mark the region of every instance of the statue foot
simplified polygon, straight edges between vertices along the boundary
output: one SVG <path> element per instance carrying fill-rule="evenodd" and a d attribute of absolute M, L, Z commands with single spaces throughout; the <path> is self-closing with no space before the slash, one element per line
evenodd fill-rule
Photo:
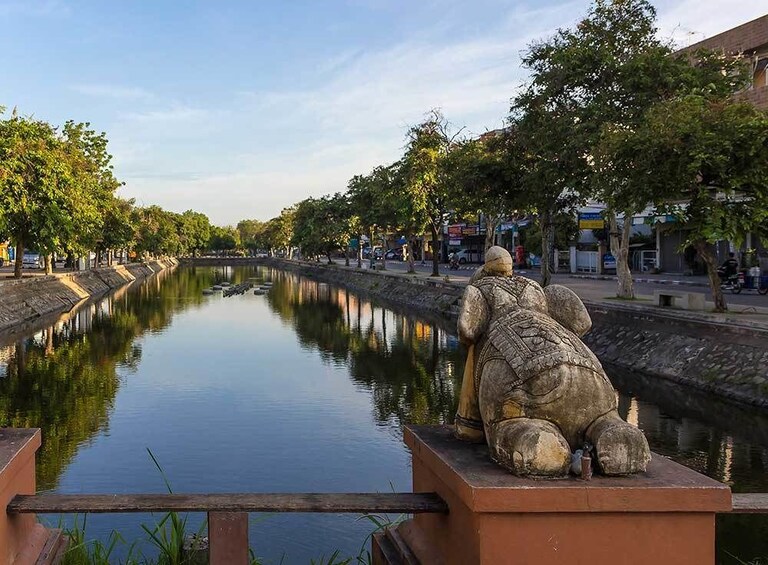
<path fill-rule="evenodd" d="M 651 457 L 650 450 L 647 440 L 641 430 L 623 420 L 617 415 L 609 414 L 598 419 L 590 428 L 587 434 L 595 447 L 598 467 L 604 475 L 626 475 L 639 472 L 644 472 Z"/>
<path fill-rule="evenodd" d="M 560 477 L 567 475 L 571 459 L 570 447 L 557 427 L 549 421 L 524 418 L 517 418 L 490 425 L 488 442 L 492 458 L 517 476 Z"/>

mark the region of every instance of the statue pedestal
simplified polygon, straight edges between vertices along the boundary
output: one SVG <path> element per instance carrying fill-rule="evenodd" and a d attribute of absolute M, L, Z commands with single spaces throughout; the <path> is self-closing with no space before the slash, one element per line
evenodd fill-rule
<path fill-rule="evenodd" d="M 413 492 L 437 492 L 449 505 L 448 515 L 420 514 L 374 541 L 374 553 L 381 564 L 391 562 L 386 556 L 396 550 L 404 561 L 426 564 L 590 564 L 602 563 L 629 564 L 669 563 L 699 565 L 715 562 L 715 513 L 731 510 L 731 493 L 728 487 L 654 453 L 646 473 L 624 478 L 594 477 L 590 482 L 575 478 L 555 480 L 537 480 L 514 477 L 489 459 L 487 446 L 464 443 L 454 438 L 452 429 L 446 426 L 410 426 L 405 429 L 405 441 L 413 453 Z"/>
<path fill-rule="evenodd" d="M 41 444 L 41 434 L 39 429 L 24 429 L 2 428 L 0 432 L 0 563 L 15 565 L 46 565 L 52 563 L 58 563 L 67 544 L 60 530 L 45 528 L 42 524 L 38 523 L 34 514 L 8 515 L 5 508 L 12 498 L 18 494 L 36 494 L 35 455 Z"/>

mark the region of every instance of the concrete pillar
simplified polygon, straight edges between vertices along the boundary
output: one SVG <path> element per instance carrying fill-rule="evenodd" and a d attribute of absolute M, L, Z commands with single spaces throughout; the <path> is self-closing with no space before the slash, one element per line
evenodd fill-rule
<path fill-rule="evenodd" d="M 597 274 L 604 274 L 603 261 L 603 257 L 607 251 L 607 245 L 603 242 L 598 243 L 598 253 L 596 270 Z"/>
<path fill-rule="evenodd" d="M 44 551 L 49 555 L 58 553 L 63 550 L 65 545 L 60 531 L 47 529 L 37 522 L 35 514 L 8 515 L 5 510 L 8 504 L 18 494 L 35 494 L 36 489 L 35 468 L 35 454 L 41 443 L 40 429 L 23 429 L 5 428 L 0 430 L 0 563 L 11 565 L 31 565 L 37 563 Z M 57 562 L 53 560 L 40 562 Z"/>
<path fill-rule="evenodd" d="M 575 245 L 571 245 L 569 249 L 570 253 L 570 272 L 573 274 L 577 273 L 577 249 Z"/>
<path fill-rule="evenodd" d="M 544 481 L 516 477 L 491 461 L 486 446 L 458 441 L 449 426 L 407 426 L 403 435 L 413 454 L 413 492 L 435 492 L 448 503 L 448 514 L 420 514 L 383 534 L 374 535 L 373 547 L 374 565 L 382 565 L 399 562 L 388 556 L 411 555 L 420 563 L 440 563 L 446 565 L 525 563 L 541 565 L 572 565 L 576 563 L 621 563 L 625 565 L 647 565 L 651 563 L 673 563 L 681 565 L 696 565 L 715 562 L 715 513 L 731 510 L 731 493 L 727 486 L 658 455 L 654 456 L 646 473 L 630 477 L 593 477 L 591 481 L 572 478 Z"/>

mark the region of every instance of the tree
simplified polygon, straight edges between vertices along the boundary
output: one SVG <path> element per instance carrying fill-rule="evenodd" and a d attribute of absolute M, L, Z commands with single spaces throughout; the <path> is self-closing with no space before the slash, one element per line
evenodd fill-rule
<path fill-rule="evenodd" d="M 430 228 L 433 250 L 433 265 L 432 276 L 439 276 L 439 238 L 449 206 L 450 193 L 449 170 L 447 159 L 450 150 L 459 132 L 451 136 L 449 124 L 438 110 L 433 110 L 424 122 L 413 127 L 408 131 L 406 151 L 403 160 L 403 173 L 405 193 L 409 201 L 412 214 L 409 219 L 409 235 L 411 240 L 426 227 Z M 413 252 L 409 256 L 409 272 L 414 272 L 413 263 Z"/>
<path fill-rule="evenodd" d="M 399 161 L 386 166 L 377 166 L 367 175 L 359 175 L 350 180 L 348 187 L 348 200 L 353 215 L 359 223 L 360 232 L 364 230 L 370 235 L 371 251 L 373 253 L 374 242 L 379 234 L 383 243 L 382 264 L 386 269 L 387 234 L 393 231 L 408 230 L 414 223 L 413 203 L 403 186 L 402 163 Z M 360 254 L 358 258 L 359 264 L 361 260 Z"/>
<path fill-rule="evenodd" d="M 584 199 L 579 189 L 584 181 L 585 172 L 579 154 L 566 146 L 576 142 L 569 137 L 573 123 L 572 115 L 558 106 L 548 108 L 534 101 L 519 100 L 510 121 L 510 128 L 513 133 L 509 148 L 519 161 L 524 189 L 524 200 L 530 209 L 536 212 L 541 236 L 541 274 L 543 287 L 550 283 L 553 266 L 553 252 L 555 245 L 555 235 L 559 219 L 574 214 L 574 207 Z"/>
<path fill-rule="evenodd" d="M 226 254 L 237 248 L 240 242 L 238 230 L 230 226 L 223 227 L 215 226 L 210 227 L 210 238 L 208 244 L 208 248 L 218 253 L 222 252 Z"/>
<path fill-rule="evenodd" d="M 264 222 L 253 219 L 251 220 L 242 220 L 237 224 L 236 228 L 239 234 L 242 246 L 253 251 L 259 248 L 259 243 L 261 239 L 261 235 L 265 226 Z"/>
<path fill-rule="evenodd" d="M 136 228 L 133 222 L 132 212 L 134 201 L 113 197 L 108 204 L 103 212 L 103 220 L 101 237 L 97 245 L 97 256 L 107 250 L 112 250 L 125 249 L 132 245 L 135 239 L 136 233 Z"/>
<path fill-rule="evenodd" d="M 114 175 L 111 163 L 112 158 L 107 149 L 108 143 L 105 132 L 99 133 L 90 128 L 90 123 L 77 123 L 70 120 L 65 123 L 62 129 L 62 142 L 67 158 L 71 181 L 68 186 L 71 205 L 69 209 L 71 224 L 66 232 L 60 232 L 64 244 L 69 249 L 82 254 L 92 249 L 96 250 L 96 263 L 99 264 L 102 252 L 108 248 L 104 243 L 104 225 L 111 207 L 115 199 L 115 192 L 122 184 Z M 56 249 L 48 249 L 49 254 L 62 248 L 60 244 Z M 50 262 L 46 255 L 46 267 L 50 269 Z"/>
<path fill-rule="evenodd" d="M 52 126 L 45 122 L 19 116 L 14 112 L 11 118 L 0 121 L 0 226 L 11 235 L 11 239 L 17 250 L 14 277 L 21 278 L 24 247 L 34 246 L 47 255 L 62 244 L 62 236 L 73 231 L 72 215 L 76 200 L 70 187 L 73 181 L 66 153 L 60 139 Z"/>
<path fill-rule="evenodd" d="M 137 227 L 135 249 L 139 254 L 152 256 L 165 255 L 171 255 L 177 253 L 181 247 L 177 223 L 175 217 L 179 215 L 168 212 L 157 206 L 150 206 L 145 208 L 137 208 L 133 210 L 132 221 Z"/>
<path fill-rule="evenodd" d="M 660 213 L 670 213 L 676 216 L 686 235 L 683 245 L 693 245 L 706 265 L 716 310 L 723 313 L 727 308 L 721 288 L 711 244 L 721 240 L 741 242 L 748 231 L 765 233 L 768 220 L 768 115 L 751 105 L 703 92 L 698 94 L 690 94 L 657 104 L 648 111 L 643 122 L 636 130 L 613 132 L 611 153 L 615 157 L 614 164 L 630 172 L 627 189 L 642 189 L 651 193 Z"/>
<path fill-rule="evenodd" d="M 486 227 L 485 250 L 493 245 L 496 230 L 502 220 L 517 212 L 523 211 L 527 206 L 527 194 L 522 183 L 523 177 L 518 155 L 513 146 L 511 131 L 494 131 L 486 134 L 477 139 L 464 141 L 451 150 L 447 159 L 448 175 L 453 193 L 451 199 L 454 203 L 454 211 L 462 215 L 482 214 L 485 218 Z"/>
<path fill-rule="evenodd" d="M 332 263 L 331 253 L 349 243 L 349 208 L 345 196 L 337 193 L 333 196 L 325 196 L 321 198 L 309 198 L 302 201 L 296 206 L 293 222 L 293 235 L 291 243 L 299 247 L 304 255 L 311 256 L 326 255 L 329 264 Z"/>
<path fill-rule="evenodd" d="M 290 258 L 290 246 L 293 235 L 293 230 L 295 210 L 295 206 L 282 210 L 280 215 L 269 220 L 266 224 L 263 236 L 267 248 L 272 256 L 279 249 L 283 249 L 287 258 Z"/>
<path fill-rule="evenodd" d="M 182 247 L 185 252 L 191 252 L 194 258 L 200 250 L 207 248 L 211 235 L 211 227 L 209 219 L 205 214 L 191 210 L 188 210 L 180 215 L 180 242 Z"/>
<path fill-rule="evenodd" d="M 629 267 L 629 246 L 632 218 L 648 205 L 647 191 L 631 192 L 624 190 L 627 184 L 627 170 L 611 165 L 603 150 L 601 162 L 596 162 L 602 137 L 612 129 L 635 129 L 652 105 L 698 87 L 713 84 L 718 91 L 729 94 L 740 79 L 730 72 L 724 73 L 723 62 L 707 56 L 694 67 L 688 56 L 673 56 L 671 45 L 658 39 L 655 8 L 645 0 L 595 0 L 586 16 L 573 29 L 561 29 L 550 40 L 532 46 L 524 58 L 524 65 L 532 70 L 532 80 L 527 89 L 516 99 L 515 108 L 519 111 L 535 110 L 563 122 L 550 130 L 555 142 L 547 153 L 548 162 L 558 164 L 561 174 L 560 185 L 553 189 L 583 197 L 590 196 L 608 204 L 605 214 L 608 221 L 611 251 L 616 259 L 618 280 L 617 296 L 624 298 L 634 298 L 632 277 Z M 624 216 L 624 229 L 619 229 L 618 215 Z M 546 120 L 537 124 L 546 129 Z"/>

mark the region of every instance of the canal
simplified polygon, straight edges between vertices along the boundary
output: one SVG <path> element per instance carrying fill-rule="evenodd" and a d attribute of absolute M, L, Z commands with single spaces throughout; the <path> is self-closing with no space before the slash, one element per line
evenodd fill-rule
<path fill-rule="evenodd" d="M 165 482 L 148 452 L 154 455 L 175 492 L 381 492 L 410 490 L 410 457 L 400 438 L 403 423 L 450 423 L 455 411 L 465 355 L 449 327 L 371 302 L 345 290 L 283 272 L 260 267 L 224 268 L 179 268 L 122 289 L 24 335 L 0 341 L 0 426 L 42 427 L 43 445 L 38 457 L 38 489 L 43 492 L 78 493 L 164 492 Z M 618 391 L 621 415 L 645 430 L 653 450 L 726 483 L 739 492 L 768 492 L 768 417 L 663 383 L 607 369 Z M 251 516 L 251 546 L 268 563 L 305 563 L 338 550 L 345 556 L 356 556 L 374 525 L 368 520 L 348 515 L 272 514 Z M 768 516 L 728 516 L 718 518 L 718 553 L 721 564 L 768 558 Z M 160 516 L 98 515 L 87 517 L 87 536 L 105 540 L 114 528 L 128 541 L 146 538 L 140 524 L 152 525 Z M 268 295 L 204 296 L 201 291 L 219 281 L 240 282 L 255 276 L 275 283 Z M 196 531 L 203 517 L 192 515 L 189 530 Z"/>

